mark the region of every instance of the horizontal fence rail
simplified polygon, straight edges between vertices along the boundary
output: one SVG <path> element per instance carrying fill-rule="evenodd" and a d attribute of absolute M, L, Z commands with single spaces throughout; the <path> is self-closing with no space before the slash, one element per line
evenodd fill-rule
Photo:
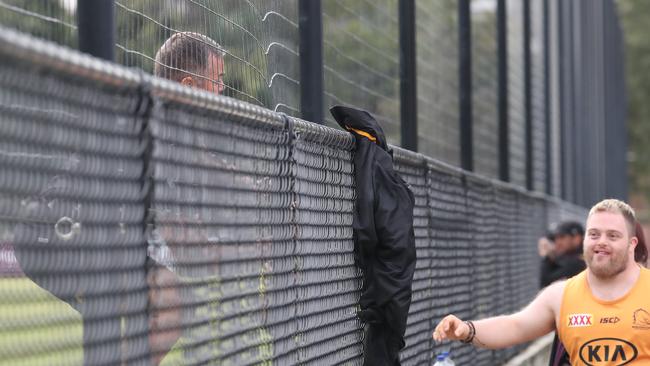
<path fill-rule="evenodd" d="M 226 97 L 192 89 L 71 51 L 0 27 L 0 238 L 2 251 L 0 257 L 0 359 L 10 364 L 49 365 L 148 364 L 162 360 L 162 365 L 361 365 L 363 350 L 363 325 L 356 317 L 361 285 L 360 273 L 353 261 L 352 221 L 355 195 L 353 168 L 354 141 L 349 134 Z M 430 336 L 434 326 L 447 312 L 473 318 L 516 311 L 529 301 L 538 290 L 536 240 L 553 221 L 584 218 L 584 208 L 463 170 L 414 152 L 394 148 L 395 166 L 415 195 L 414 225 L 418 257 L 402 362 L 405 366 L 427 364 L 441 347 L 451 346 L 453 358 L 461 365 L 493 365 L 511 358 L 520 348 L 497 351 L 479 350 L 459 344 L 435 345 Z"/>

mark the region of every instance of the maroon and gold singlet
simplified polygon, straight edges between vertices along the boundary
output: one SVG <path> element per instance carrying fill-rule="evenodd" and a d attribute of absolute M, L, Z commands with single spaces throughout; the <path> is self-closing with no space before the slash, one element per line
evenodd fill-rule
<path fill-rule="evenodd" d="M 587 272 L 584 271 L 567 281 L 560 310 L 559 336 L 568 352 L 572 366 L 583 365 L 595 366 L 650 365 L 650 270 L 642 268 L 638 281 L 627 294 L 620 298 L 612 301 L 598 300 L 591 292 L 587 279 Z"/>

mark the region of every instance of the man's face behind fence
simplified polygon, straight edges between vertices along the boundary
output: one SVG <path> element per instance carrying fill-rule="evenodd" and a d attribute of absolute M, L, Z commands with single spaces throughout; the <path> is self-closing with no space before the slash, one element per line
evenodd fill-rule
<path fill-rule="evenodd" d="M 225 87 L 223 80 L 225 72 L 224 59 L 224 52 L 221 46 L 205 35 L 193 32 L 184 32 L 174 34 L 162 45 L 155 58 L 154 75 L 178 82 L 186 86 L 201 89 L 218 94 L 223 94 Z"/>
<path fill-rule="evenodd" d="M 222 94 L 225 88 L 223 80 L 224 76 L 224 62 L 223 57 L 215 54 L 211 54 L 208 61 L 208 64 L 199 77 L 195 76 L 187 76 L 181 80 L 181 84 L 194 87 L 218 94 Z"/>

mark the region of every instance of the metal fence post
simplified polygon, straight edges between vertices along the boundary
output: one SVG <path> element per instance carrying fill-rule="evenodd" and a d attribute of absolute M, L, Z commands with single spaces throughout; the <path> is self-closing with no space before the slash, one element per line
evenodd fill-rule
<path fill-rule="evenodd" d="M 507 49 L 507 7 L 506 0 L 498 0 L 497 7 L 497 43 L 498 73 L 498 111 L 499 121 L 498 134 L 499 178 L 503 181 L 510 182 L 509 156 L 509 138 L 508 101 L 508 60 Z"/>
<path fill-rule="evenodd" d="M 568 194 L 566 199 L 571 202 L 577 203 L 576 186 L 576 175 L 579 168 L 576 163 L 578 145 L 575 137 L 577 113 L 576 108 L 576 100 L 578 96 L 576 85 L 576 51 L 577 43 L 575 39 L 576 29 L 574 7 L 576 3 L 570 2 L 563 2 L 567 8 L 567 24 L 569 31 L 569 44 L 567 61 L 569 70 L 568 79 L 570 107 L 570 112 L 569 117 L 565 122 L 567 129 L 568 153 L 566 176 L 567 180 Z"/>
<path fill-rule="evenodd" d="M 299 26 L 300 40 L 299 44 L 300 58 L 300 92 L 301 114 L 302 118 L 306 120 L 322 124 L 324 117 L 324 87 L 323 72 L 324 68 L 323 51 L 323 38 L 322 15 L 321 0 L 299 0 Z"/>
<path fill-rule="evenodd" d="M 96 57 L 111 61 L 115 59 L 116 30 L 115 19 L 115 0 L 96 0 L 94 1 L 79 1 L 77 7 L 77 14 L 79 50 Z M 108 320 L 97 319 L 97 308 L 111 308 L 115 306 L 115 302 L 111 299 L 103 299 L 95 302 L 93 306 L 82 306 L 80 311 L 83 319 L 83 343 L 84 365 L 94 365 L 109 362 L 114 362 L 122 358 L 120 345 L 121 321 L 120 317 Z M 106 341 L 101 340 L 106 337 L 116 337 L 118 338 Z M 119 274 L 112 280 L 120 281 Z"/>
<path fill-rule="evenodd" d="M 468 171 L 473 171 L 472 118 L 472 72 L 471 37 L 471 23 L 470 0 L 458 0 L 458 42 L 459 64 L 459 115 L 460 155 L 461 167 Z"/>
<path fill-rule="evenodd" d="M 80 51 L 84 52 L 103 59 L 114 61 L 115 57 L 116 32 L 115 19 L 115 0 L 95 0 L 93 1 L 79 1 L 77 7 L 77 15 L 79 46 Z"/>
<path fill-rule="evenodd" d="M 567 198 L 567 189 L 566 172 L 567 168 L 566 127 L 567 92 L 566 79 L 566 63 L 565 56 L 566 52 L 565 47 L 566 40 L 564 34 L 566 26 L 565 25 L 563 2 L 562 0 L 556 0 L 557 14 L 557 33 L 558 53 L 558 85 L 559 119 L 558 123 L 559 149 L 558 153 L 559 157 L 559 168 L 560 178 L 559 176 L 560 188 L 559 197 L 566 201 Z"/>
<path fill-rule="evenodd" d="M 531 55 L 530 48 L 531 28 L 530 5 L 530 0 L 523 0 L 523 36 L 524 88 L 525 144 L 525 176 L 526 188 L 533 191 L 533 140 L 532 105 L 531 101 L 532 97 L 531 66 Z"/>
<path fill-rule="evenodd" d="M 545 120 L 545 167 L 546 173 L 545 188 L 545 192 L 550 195 L 552 192 L 552 187 L 553 177 L 551 153 L 552 146 L 551 133 L 551 114 L 552 112 L 550 102 L 550 46 L 549 34 L 550 30 L 549 24 L 550 20 L 549 11 L 549 0 L 543 0 L 543 45 L 544 49 L 543 53 L 544 73 L 544 98 Z"/>
<path fill-rule="evenodd" d="M 414 0 L 399 0 L 399 24 L 400 70 L 400 99 L 401 121 L 401 141 L 402 147 L 416 152 L 418 139 L 417 130 L 417 93 L 416 52 L 416 45 L 415 4 Z"/>

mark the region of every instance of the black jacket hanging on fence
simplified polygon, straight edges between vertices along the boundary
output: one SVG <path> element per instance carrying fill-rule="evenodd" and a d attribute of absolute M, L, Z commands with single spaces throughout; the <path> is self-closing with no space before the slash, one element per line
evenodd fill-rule
<path fill-rule="evenodd" d="M 404 346 L 404 336 L 412 292 L 411 288 L 416 258 L 413 225 L 414 197 L 407 185 L 393 169 L 392 152 L 388 149 L 384 133 L 375 119 L 367 112 L 337 105 L 330 110 L 333 116 L 342 127 L 353 133 L 356 139 L 356 149 L 354 159 L 357 198 L 353 222 L 353 229 L 355 245 L 355 262 L 363 271 L 363 281 L 359 317 L 366 322 L 366 332 L 364 356 L 364 366 L 399 366 L 399 352 Z"/>

